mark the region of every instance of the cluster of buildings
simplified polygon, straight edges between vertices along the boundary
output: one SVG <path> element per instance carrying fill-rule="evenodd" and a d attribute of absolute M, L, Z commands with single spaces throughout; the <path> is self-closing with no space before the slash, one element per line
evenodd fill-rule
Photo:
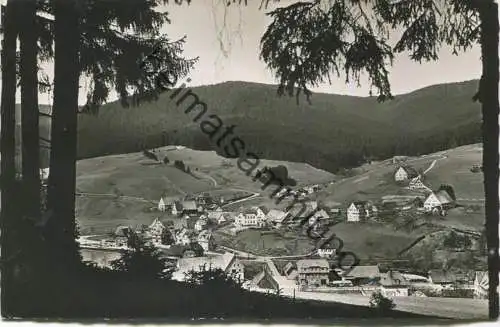
<path fill-rule="evenodd" d="M 305 259 L 294 262 L 290 261 L 282 268 L 281 273 L 288 279 L 295 281 L 298 288 L 307 291 L 312 291 L 348 293 L 354 293 L 368 295 L 375 291 L 379 291 L 386 297 L 407 296 L 425 296 L 428 290 L 431 294 L 439 295 L 442 291 L 459 289 L 470 290 L 474 298 L 486 299 L 488 292 L 488 273 L 484 271 L 474 271 L 468 274 L 457 274 L 443 270 L 430 270 L 426 276 L 409 274 L 394 270 L 383 271 L 378 265 L 357 266 L 349 271 L 343 271 L 339 269 L 332 269 L 328 260 L 321 259 Z"/>

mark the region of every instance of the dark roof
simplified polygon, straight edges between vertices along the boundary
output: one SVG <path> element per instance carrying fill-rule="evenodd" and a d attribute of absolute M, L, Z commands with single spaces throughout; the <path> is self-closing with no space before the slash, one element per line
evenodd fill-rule
<path fill-rule="evenodd" d="M 264 206 L 260 206 L 258 207 L 264 214 L 268 215 L 267 214 L 269 211 L 270 210 L 266 207 Z"/>
<path fill-rule="evenodd" d="M 380 271 L 378 266 L 376 265 L 372 265 L 374 266 L 357 266 L 355 267 L 347 273 L 345 277 L 358 278 L 375 278 L 380 277 Z"/>
<path fill-rule="evenodd" d="M 196 202 L 194 201 L 185 201 L 182 203 L 183 209 L 184 210 L 197 210 Z"/>
<path fill-rule="evenodd" d="M 382 274 L 382 279 L 381 277 L 380 283 L 381 285 L 386 287 L 397 286 L 407 286 L 408 284 L 407 280 L 404 277 L 400 272 L 396 271 L 388 271 L 386 274 Z"/>
<path fill-rule="evenodd" d="M 452 283 L 456 281 L 456 276 L 453 274 L 445 270 L 431 270 L 430 272 L 429 270 L 429 275 L 432 280 L 433 283 Z"/>

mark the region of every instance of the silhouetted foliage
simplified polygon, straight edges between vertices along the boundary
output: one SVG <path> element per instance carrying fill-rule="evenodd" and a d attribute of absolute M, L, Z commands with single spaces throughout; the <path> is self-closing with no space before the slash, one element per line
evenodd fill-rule
<path fill-rule="evenodd" d="M 147 243 L 135 233 L 131 233 L 129 237 L 129 245 L 132 250 L 123 250 L 120 258 L 111 262 L 112 267 L 118 271 L 127 273 L 127 277 L 132 279 L 137 278 L 160 278 L 167 279 L 171 277 L 173 271 L 169 269 L 166 264 L 166 260 L 162 258 L 160 252 L 152 245 Z"/>
<path fill-rule="evenodd" d="M 370 303 L 370 307 L 375 308 L 379 311 L 383 313 L 385 313 L 395 308 L 396 306 L 393 301 L 393 300 L 386 297 L 379 291 L 375 292 L 371 295 L 369 305 Z"/>
<path fill-rule="evenodd" d="M 200 257 L 203 256 L 204 252 L 203 248 L 200 244 L 196 242 L 193 242 L 189 244 L 187 249 L 188 249 L 193 251 L 196 257 Z"/>
<path fill-rule="evenodd" d="M 241 289 L 241 281 L 239 281 L 236 275 L 226 273 L 222 269 L 218 268 L 213 268 L 207 265 L 205 265 L 202 270 L 196 271 L 193 270 L 186 273 L 186 277 L 185 281 L 190 284 L 195 285 L 201 285 L 207 288 L 231 288 L 237 290 Z"/>
<path fill-rule="evenodd" d="M 167 228 L 162 232 L 161 239 L 161 243 L 165 245 L 170 245 L 175 243 L 175 241 L 171 231 L 170 232 Z"/>
<path fill-rule="evenodd" d="M 465 234 L 459 234 L 454 231 L 452 231 L 448 234 L 447 234 L 443 241 L 443 245 L 448 248 L 453 249 L 465 249 L 469 248 L 472 244 L 470 237 Z"/>

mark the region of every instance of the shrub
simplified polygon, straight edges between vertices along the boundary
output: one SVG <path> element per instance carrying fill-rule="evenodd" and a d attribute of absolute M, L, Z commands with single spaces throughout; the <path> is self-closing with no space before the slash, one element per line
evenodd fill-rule
<path fill-rule="evenodd" d="M 111 266 L 117 271 L 126 273 L 131 278 L 160 278 L 167 279 L 171 278 L 173 270 L 166 270 L 166 259 L 162 258 L 160 252 L 153 246 L 147 243 L 135 233 L 130 233 L 129 236 L 128 245 L 133 250 L 123 250 L 121 258 L 120 258 L 111 262 Z"/>
<path fill-rule="evenodd" d="M 385 313 L 386 312 L 391 310 L 395 308 L 395 305 L 392 299 L 386 297 L 379 291 L 375 292 L 371 295 L 369 305 L 370 303 L 370 307 L 375 308 L 380 311 Z"/>

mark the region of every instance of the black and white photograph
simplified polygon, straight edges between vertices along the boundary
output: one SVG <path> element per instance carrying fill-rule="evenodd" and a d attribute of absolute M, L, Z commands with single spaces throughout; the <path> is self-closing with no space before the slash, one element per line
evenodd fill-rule
<path fill-rule="evenodd" d="M 1 0 L 0 235 L 1 314 L 4 320 L 116 321 L 281 323 L 363 323 L 400 326 L 496 321 L 499 313 L 499 18 L 496 0 Z"/>

